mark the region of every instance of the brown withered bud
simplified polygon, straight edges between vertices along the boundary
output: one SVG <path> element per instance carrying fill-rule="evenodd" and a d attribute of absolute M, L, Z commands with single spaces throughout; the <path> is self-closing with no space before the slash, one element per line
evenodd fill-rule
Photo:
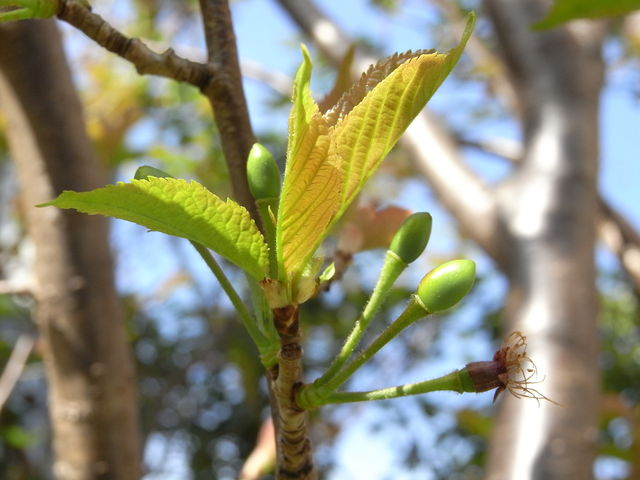
<path fill-rule="evenodd" d="M 496 351 L 491 361 L 472 362 L 466 365 L 466 369 L 475 387 L 475 392 L 482 392 L 496 389 L 493 400 L 494 402 L 503 391 L 507 390 L 517 398 L 532 398 L 538 400 L 545 400 L 555 403 L 535 389 L 530 385 L 543 382 L 537 380 L 538 374 L 536 365 L 527 354 L 526 337 L 519 331 L 515 331 L 504 341 L 500 349 Z"/>

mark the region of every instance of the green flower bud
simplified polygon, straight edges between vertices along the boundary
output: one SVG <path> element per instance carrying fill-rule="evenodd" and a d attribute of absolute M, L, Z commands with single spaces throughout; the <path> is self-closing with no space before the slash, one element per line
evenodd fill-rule
<path fill-rule="evenodd" d="M 475 262 L 465 259 L 458 259 L 446 263 L 436 268 L 423 277 L 417 289 L 417 295 L 423 304 L 430 313 L 436 313 L 449 309 L 458 303 L 469 291 L 474 283 L 475 275 Z"/>
<path fill-rule="evenodd" d="M 252 194 L 256 200 L 278 198 L 281 186 L 281 177 L 279 169 L 275 160 L 269 151 L 259 143 L 255 143 L 250 151 L 247 162 L 247 171 L 249 187 Z"/>
<path fill-rule="evenodd" d="M 395 234 L 390 245 L 389 250 L 393 252 L 408 265 L 418 258 L 425 249 L 430 237 L 432 225 L 432 218 L 430 214 L 425 212 L 413 214 L 406 219 Z"/>
<path fill-rule="evenodd" d="M 135 173 L 134 178 L 138 180 L 142 180 L 146 179 L 151 176 L 161 178 L 174 178 L 170 174 L 151 166 L 146 166 L 146 165 L 138 168 Z"/>

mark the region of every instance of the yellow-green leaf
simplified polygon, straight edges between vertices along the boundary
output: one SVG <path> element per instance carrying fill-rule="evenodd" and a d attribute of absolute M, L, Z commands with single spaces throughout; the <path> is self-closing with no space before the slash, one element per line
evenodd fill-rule
<path fill-rule="evenodd" d="M 325 237 L 330 227 L 343 213 L 409 124 L 416 116 L 456 64 L 473 29 L 475 16 L 471 14 L 460 44 L 446 54 L 424 51 L 394 55 L 375 65 L 325 113 L 321 112 L 311 97 L 309 86 L 311 63 L 307 52 L 303 49 L 304 60 L 296 75 L 291 113 L 287 163 L 278 212 L 277 237 L 277 254 L 280 278 L 295 286 L 306 264 Z"/>
<path fill-rule="evenodd" d="M 291 278 L 299 276 L 305 265 L 320 243 L 327 228 L 339 206 L 340 198 L 340 166 L 326 159 L 330 141 L 327 124 L 311 95 L 309 84 L 312 66 L 308 51 L 302 46 L 303 62 L 296 74 L 293 92 L 293 104 L 289 120 L 289 138 L 286 167 L 278 211 L 278 219 L 276 237 L 278 265 L 281 278 Z"/>
<path fill-rule="evenodd" d="M 268 268 L 268 248 L 262 236 L 246 209 L 229 199 L 225 202 L 197 182 L 171 178 L 150 177 L 143 180 L 134 179 L 129 183 L 122 182 L 87 192 L 65 191 L 54 200 L 40 206 L 56 206 L 60 208 L 70 208 L 89 214 L 99 214 L 127 220 L 157 231 L 191 240 L 215 251 L 244 270 L 257 280 L 263 280 Z"/>
<path fill-rule="evenodd" d="M 340 192 L 341 176 L 339 164 L 331 161 L 327 157 L 330 141 L 327 124 L 318 112 L 311 120 L 295 156 L 288 160 L 278 213 L 277 238 L 278 263 L 282 274 L 286 274 L 289 278 L 297 277 L 301 272 L 321 241 L 340 204 Z"/>
<path fill-rule="evenodd" d="M 359 83 L 363 85 L 374 85 L 348 113 L 344 114 L 345 105 L 349 106 L 349 99 L 345 98 L 337 105 L 335 110 L 339 111 L 329 151 L 329 158 L 336 156 L 340 158 L 343 174 L 342 198 L 339 216 L 343 213 L 368 179 L 375 171 L 380 163 L 451 71 L 459 59 L 474 26 L 475 17 L 471 14 L 459 45 L 445 54 L 433 52 L 418 52 L 410 54 L 397 55 L 379 63 L 379 68 L 372 69 Z M 385 71 L 392 70 L 380 81 L 381 76 L 378 71 Z M 362 88 L 351 94 L 360 96 Z"/>
<path fill-rule="evenodd" d="M 294 80 L 292 101 L 293 105 L 290 113 L 289 122 L 289 133 L 287 154 L 287 158 L 294 158 L 301 142 L 302 142 L 312 117 L 318 110 L 318 107 L 313 98 L 310 91 L 310 78 L 312 69 L 312 65 L 308 50 L 302 44 L 303 62 L 297 72 Z"/>

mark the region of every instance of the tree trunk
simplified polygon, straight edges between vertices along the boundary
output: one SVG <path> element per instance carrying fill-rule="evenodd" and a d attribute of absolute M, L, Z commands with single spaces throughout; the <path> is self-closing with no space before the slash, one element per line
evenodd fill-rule
<path fill-rule="evenodd" d="M 108 221 L 102 217 L 85 215 L 53 208 L 34 208 L 35 204 L 50 200 L 64 189 L 87 190 L 104 185 L 104 177 L 85 131 L 81 104 L 73 86 L 62 48 L 60 36 L 53 21 L 23 21 L 0 26 L 0 104 L 7 118 L 7 133 L 11 154 L 16 164 L 29 234 L 36 248 L 35 269 L 37 284 L 34 294 L 37 301 L 35 319 L 45 346 L 43 354 L 49 386 L 49 398 L 55 460 L 54 475 L 63 480 L 100 479 L 140 479 L 140 452 L 134 367 L 123 324 L 123 313 L 114 287 L 113 264 L 108 242 Z"/>
<path fill-rule="evenodd" d="M 602 36 L 599 25 L 591 23 L 559 28 L 546 32 L 532 32 L 529 26 L 544 15 L 545 2 L 526 0 L 487 0 L 486 5 L 499 39 L 510 75 L 521 98 L 525 151 L 522 165 L 498 193 L 500 216 L 510 240 L 506 273 L 511 284 L 506 308 L 507 330 L 522 330 L 529 339 L 529 354 L 546 377 L 539 390 L 563 406 L 504 398 L 493 433 L 487 470 L 487 479 L 546 479 L 593 479 L 599 395 L 597 311 L 594 258 L 595 225 L 597 211 L 598 101 L 602 80 L 601 44 Z"/>

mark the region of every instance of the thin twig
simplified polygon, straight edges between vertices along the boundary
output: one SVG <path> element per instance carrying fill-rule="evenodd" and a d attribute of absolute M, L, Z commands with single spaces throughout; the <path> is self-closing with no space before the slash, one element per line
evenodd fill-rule
<path fill-rule="evenodd" d="M 18 338 L 0 379 L 0 412 L 1 412 L 7 400 L 14 389 L 23 371 L 35 343 L 34 337 L 29 334 L 23 334 Z"/>
<path fill-rule="evenodd" d="M 31 284 L 27 282 L 14 282 L 7 280 L 0 280 L 0 295 L 26 295 L 33 296 L 33 289 Z"/>

